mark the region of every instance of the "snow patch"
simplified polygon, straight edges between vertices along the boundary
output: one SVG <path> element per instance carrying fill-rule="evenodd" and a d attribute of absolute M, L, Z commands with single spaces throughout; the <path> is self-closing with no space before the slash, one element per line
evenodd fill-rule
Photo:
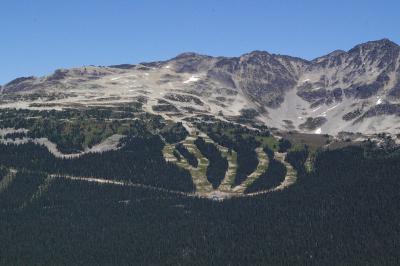
<path fill-rule="evenodd" d="M 310 79 L 306 79 L 302 81 L 304 83 L 310 81 Z"/>
<path fill-rule="evenodd" d="M 188 80 L 184 81 L 183 84 L 187 84 L 193 82 L 197 82 L 200 78 L 197 76 L 191 76 Z"/>
<path fill-rule="evenodd" d="M 326 112 L 328 112 L 334 109 L 338 106 L 340 105 L 340 103 L 330 108 L 328 108 Z"/>
<path fill-rule="evenodd" d="M 317 129 L 313 132 L 316 134 L 321 134 L 322 133 L 322 129 L 320 128 Z"/>
<path fill-rule="evenodd" d="M 383 102 L 382 98 L 379 98 L 376 103 L 376 105 L 379 105 L 383 103 Z"/>
<path fill-rule="evenodd" d="M 314 112 L 318 111 L 321 107 L 321 106 L 313 110 L 311 111 Z"/>

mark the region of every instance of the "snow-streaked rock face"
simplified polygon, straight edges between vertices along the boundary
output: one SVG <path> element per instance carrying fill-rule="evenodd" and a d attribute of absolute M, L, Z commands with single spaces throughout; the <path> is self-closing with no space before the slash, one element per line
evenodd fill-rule
<path fill-rule="evenodd" d="M 369 133 L 385 132 L 395 134 L 400 133 L 400 46 L 385 39 L 358 45 L 348 51 L 337 51 L 311 61 L 288 56 L 270 54 L 266 52 L 257 51 L 238 57 L 212 57 L 189 53 L 182 54 L 169 61 L 105 67 L 85 67 L 55 71 L 52 75 L 40 78 L 32 77 L 16 79 L 1 88 L 0 108 L 48 108 L 57 109 L 69 107 L 108 105 L 112 106 L 137 102 L 143 103 L 143 111 L 160 114 L 166 118 L 186 123 L 197 117 L 210 115 L 222 120 L 251 121 L 286 130 L 294 130 L 319 134 L 336 134 L 342 131 Z"/>

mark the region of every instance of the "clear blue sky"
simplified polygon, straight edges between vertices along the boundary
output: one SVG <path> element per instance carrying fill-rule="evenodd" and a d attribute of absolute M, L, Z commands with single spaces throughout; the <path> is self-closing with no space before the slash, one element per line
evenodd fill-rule
<path fill-rule="evenodd" d="M 168 59 L 182 52 L 189 51 L 213 55 L 235 56 L 254 50 L 264 50 L 274 53 L 286 54 L 311 59 L 337 49 L 347 50 L 358 43 L 377 39 L 388 38 L 400 44 L 400 1 L 396 0 L 325 0 L 297 0 L 264 0 L 158 0 L 129 1 L 125 0 L 0 0 L 0 85 L 20 76 L 49 74 L 57 68 L 87 65 L 106 65 Z"/>

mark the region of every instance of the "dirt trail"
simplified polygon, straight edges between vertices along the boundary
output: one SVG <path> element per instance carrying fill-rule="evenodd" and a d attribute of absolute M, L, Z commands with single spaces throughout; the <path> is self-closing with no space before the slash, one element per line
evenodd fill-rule
<path fill-rule="evenodd" d="M 123 186 L 139 188 L 143 188 L 155 191 L 164 192 L 180 195 L 187 196 L 196 196 L 195 194 L 178 191 L 171 190 L 163 188 L 151 186 L 152 185 L 147 185 L 128 182 L 121 181 L 117 180 L 110 180 L 92 177 L 73 176 L 69 175 L 64 175 L 52 174 L 48 177 L 55 178 L 64 178 L 69 180 L 87 182 L 109 185 Z"/>
<path fill-rule="evenodd" d="M 218 189 L 219 191 L 224 192 L 231 192 L 232 190 L 232 185 L 233 185 L 237 170 L 237 154 L 236 152 L 232 150 L 229 153 L 229 149 L 225 147 L 218 145 L 218 147 L 222 154 L 222 156 L 226 158 L 228 162 L 228 169 L 223 180 L 222 181 Z"/>
<path fill-rule="evenodd" d="M 211 183 L 207 180 L 206 173 L 209 162 L 208 159 L 203 156 L 194 143 L 196 137 L 188 136 L 182 143 L 186 148 L 190 152 L 195 155 L 198 161 L 198 166 L 196 167 L 191 166 L 187 161 L 182 155 L 179 162 L 173 154 L 174 150 L 179 153 L 175 148 L 173 144 L 166 144 L 163 150 L 163 154 L 166 161 L 173 162 L 179 166 L 189 171 L 192 177 L 194 183 L 196 187 L 196 194 L 203 195 L 212 192 L 213 190 Z"/>
<path fill-rule="evenodd" d="M 286 153 L 281 153 L 275 152 L 275 159 L 281 162 L 285 166 L 287 171 L 284 179 L 283 182 L 276 187 L 268 190 L 251 193 L 247 194 L 247 196 L 255 196 L 273 192 L 276 191 L 280 191 L 294 184 L 297 180 L 297 173 L 295 169 L 287 162 L 285 161 L 286 155 Z"/>
<path fill-rule="evenodd" d="M 187 149 L 190 152 L 195 155 L 198 160 L 198 166 L 199 167 L 195 168 L 191 166 L 190 167 L 193 172 L 192 176 L 193 178 L 193 182 L 195 183 L 196 187 L 196 193 L 200 195 L 206 194 L 211 192 L 214 190 L 211 184 L 207 179 L 207 178 L 206 174 L 209 163 L 208 159 L 202 155 L 202 154 L 198 149 L 194 142 L 196 138 L 193 136 L 188 136 L 183 143 L 183 144 Z"/>
<path fill-rule="evenodd" d="M 214 191 L 214 194 L 219 195 L 224 195 L 228 194 L 232 192 L 232 185 L 233 185 L 236 174 L 237 168 L 237 155 L 236 151 L 232 150 L 231 150 L 216 143 L 204 133 L 200 133 L 199 136 L 203 138 L 205 142 L 214 144 L 218 149 L 221 153 L 222 156 L 227 159 L 228 163 L 228 169 L 225 174 L 224 178 L 216 191 Z"/>
<path fill-rule="evenodd" d="M 279 160 L 280 162 L 284 164 L 287 170 L 287 172 L 284 181 L 278 186 L 272 189 L 271 191 L 275 191 L 282 190 L 289 186 L 293 184 L 297 181 L 297 174 L 296 170 L 292 167 L 292 165 L 285 161 L 286 155 L 286 153 L 281 153 L 275 152 L 275 159 Z"/>

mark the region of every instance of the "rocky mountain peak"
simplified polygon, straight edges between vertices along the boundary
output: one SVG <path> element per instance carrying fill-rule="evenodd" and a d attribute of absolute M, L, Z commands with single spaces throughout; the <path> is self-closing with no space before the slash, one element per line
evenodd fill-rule
<path fill-rule="evenodd" d="M 360 44 L 357 45 L 348 51 L 350 53 L 361 50 L 363 51 L 367 51 L 376 49 L 380 49 L 382 51 L 394 49 L 398 49 L 400 47 L 396 43 L 390 40 L 385 38 L 385 39 L 376 40 L 374 41 L 370 41 Z"/>
<path fill-rule="evenodd" d="M 216 61 L 213 57 L 192 52 L 187 52 L 185 53 L 179 54 L 179 55 L 172 59 L 167 61 L 168 64 L 172 64 L 175 70 L 180 73 L 193 73 L 201 71 L 204 71 L 209 68 L 213 61 Z"/>
<path fill-rule="evenodd" d="M 172 61 L 181 60 L 197 58 L 210 58 L 210 56 L 206 55 L 198 54 L 200 53 L 190 52 L 185 52 L 180 54 L 179 54 L 175 57 L 170 60 Z"/>
<path fill-rule="evenodd" d="M 249 53 L 242 55 L 241 58 L 245 60 L 254 59 L 268 59 L 272 57 L 272 55 L 266 51 L 256 50 Z"/>
<path fill-rule="evenodd" d="M 97 105 L 104 102 L 116 103 L 140 100 L 146 111 L 154 112 L 178 121 L 191 121 L 197 115 L 216 116 L 226 120 L 244 121 L 242 115 L 251 113 L 252 122 L 264 124 L 271 127 L 309 132 L 335 134 L 341 131 L 360 132 L 399 132 L 400 114 L 400 47 L 387 38 L 358 45 L 348 51 L 337 50 L 310 61 L 295 57 L 274 54 L 264 51 L 255 51 L 236 57 L 214 57 L 191 52 L 181 54 L 169 60 L 131 65 L 123 65 L 108 67 L 86 67 L 58 70 L 51 75 L 41 78 L 26 77 L 17 79 L 7 84 L 1 89 L 3 98 L 10 106 L 15 99 L 32 99 L 25 105 L 41 106 L 45 100 L 47 106 L 59 106 L 64 101 L 79 104 L 83 101 Z M 58 102 L 52 102 L 55 98 Z"/>

